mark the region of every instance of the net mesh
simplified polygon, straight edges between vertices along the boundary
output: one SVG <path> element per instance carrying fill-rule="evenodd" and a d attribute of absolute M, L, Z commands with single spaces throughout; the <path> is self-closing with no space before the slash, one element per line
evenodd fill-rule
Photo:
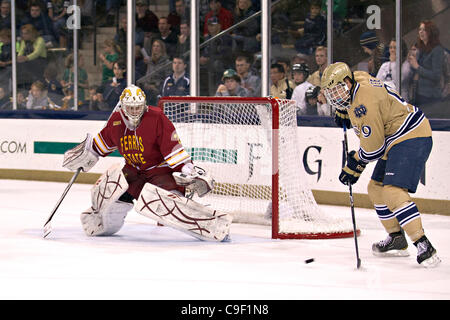
<path fill-rule="evenodd" d="M 196 165 L 206 170 L 216 180 L 213 192 L 204 197 L 195 200 L 232 215 L 233 222 L 267 224 L 276 223 L 280 234 L 295 235 L 302 237 L 343 237 L 353 229 L 347 221 L 338 219 L 321 211 L 307 183 L 298 142 L 296 109 L 291 100 L 276 100 L 279 112 L 278 147 L 278 157 L 274 158 L 278 165 L 273 165 L 272 128 L 273 107 L 270 100 L 261 98 L 257 101 L 247 101 L 243 99 L 218 99 L 210 98 L 205 101 L 196 101 L 191 96 L 188 101 L 173 101 L 169 98 L 162 99 L 161 106 L 168 117 L 174 124 L 182 143 Z M 272 218 L 272 175 L 278 173 L 278 214 Z"/>

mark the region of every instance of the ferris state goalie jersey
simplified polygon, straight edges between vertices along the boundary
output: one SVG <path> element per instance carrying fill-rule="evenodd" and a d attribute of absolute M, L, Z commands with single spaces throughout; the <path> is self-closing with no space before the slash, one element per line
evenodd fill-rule
<path fill-rule="evenodd" d="M 181 143 L 174 126 L 161 110 L 157 108 L 149 106 L 147 111 L 145 111 L 137 128 L 133 131 L 127 127 L 125 117 L 120 110 L 113 113 L 103 129 L 93 138 L 93 147 L 96 152 L 103 157 L 108 155 L 116 150 L 125 158 L 126 164 L 136 169 L 137 171 L 151 174 L 172 171 L 179 171 L 180 165 L 191 161 L 190 155 L 185 150 Z"/>
<path fill-rule="evenodd" d="M 362 71 L 354 71 L 354 77 L 356 84 L 352 94 L 351 103 L 348 113 L 354 130 L 360 141 L 360 147 L 358 151 L 358 157 L 362 160 L 366 162 L 374 161 L 380 159 L 387 159 L 387 154 L 392 146 L 409 139 L 421 137 L 429 137 L 433 134 L 428 120 L 420 109 L 408 103 L 393 89 L 385 84 L 380 80 L 371 76 L 367 73 Z"/>

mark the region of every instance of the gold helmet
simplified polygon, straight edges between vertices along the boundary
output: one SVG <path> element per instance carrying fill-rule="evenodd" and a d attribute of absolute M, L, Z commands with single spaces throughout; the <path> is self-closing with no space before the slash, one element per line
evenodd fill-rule
<path fill-rule="evenodd" d="M 348 65 L 342 62 L 336 62 L 336 63 L 329 65 L 324 71 L 321 78 L 321 86 L 324 91 L 325 95 L 329 104 L 334 107 L 339 108 L 348 108 L 350 105 L 350 89 L 347 85 L 344 80 L 347 77 L 353 81 L 353 74 L 351 70 Z"/>
<path fill-rule="evenodd" d="M 146 108 L 146 98 L 145 94 L 142 89 L 134 85 L 130 85 L 124 89 L 120 97 L 121 108 L 123 112 L 127 117 L 133 127 L 137 127 L 142 116 Z"/>

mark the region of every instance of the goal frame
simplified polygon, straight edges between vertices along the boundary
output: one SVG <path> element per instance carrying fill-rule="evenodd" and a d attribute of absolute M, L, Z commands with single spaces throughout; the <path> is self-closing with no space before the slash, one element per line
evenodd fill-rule
<path fill-rule="evenodd" d="M 279 229 L 279 178 L 279 143 L 280 115 L 279 104 L 276 98 L 270 97 L 223 97 L 179 96 L 167 96 L 159 99 L 158 104 L 158 108 L 164 111 L 164 103 L 222 103 L 226 104 L 235 103 L 255 103 L 266 104 L 270 103 L 272 110 L 272 128 L 271 132 L 272 138 L 272 180 L 271 193 L 272 201 L 272 216 L 271 231 L 273 239 L 325 239 L 348 238 L 353 237 L 353 231 L 345 232 L 313 233 L 281 233 Z M 357 236 L 361 232 L 357 230 Z"/>

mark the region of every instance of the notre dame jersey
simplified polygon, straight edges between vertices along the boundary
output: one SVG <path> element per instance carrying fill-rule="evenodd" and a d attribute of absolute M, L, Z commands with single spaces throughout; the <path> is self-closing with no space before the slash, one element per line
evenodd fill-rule
<path fill-rule="evenodd" d="M 348 112 L 353 128 L 360 141 L 360 147 L 358 153 L 360 159 L 367 162 L 374 161 L 380 158 L 386 159 L 389 151 L 391 147 L 405 140 L 420 137 L 429 137 L 433 134 L 428 120 L 420 109 L 408 103 L 393 89 L 385 84 L 380 80 L 370 76 L 367 72 L 357 71 L 353 73 L 356 82 L 351 97 L 351 105 Z"/>

